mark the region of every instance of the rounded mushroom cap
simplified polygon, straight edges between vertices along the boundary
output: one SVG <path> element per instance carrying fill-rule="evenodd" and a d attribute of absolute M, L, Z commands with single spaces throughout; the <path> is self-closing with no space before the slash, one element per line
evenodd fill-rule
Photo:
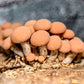
<path fill-rule="evenodd" d="M 33 26 L 36 22 L 36 20 L 30 20 L 26 22 L 25 25 L 26 26 Z"/>
<path fill-rule="evenodd" d="M 20 27 L 19 27 L 12 32 L 11 36 L 12 42 L 16 43 L 20 43 L 25 41 L 29 39 L 31 35 L 31 31 L 28 27 L 22 26 Z"/>
<path fill-rule="evenodd" d="M 41 64 L 45 59 L 44 56 L 39 56 L 38 59 L 38 60 Z"/>
<path fill-rule="evenodd" d="M 49 30 L 51 26 L 51 22 L 47 19 L 41 19 L 39 20 L 35 23 L 34 28 L 36 30 Z"/>
<path fill-rule="evenodd" d="M 4 40 L 0 39 L 0 47 L 2 45 L 3 41 Z"/>
<path fill-rule="evenodd" d="M 6 22 L 1 25 L 2 27 L 2 29 L 10 28 L 12 24 L 10 22 Z"/>
<path fill-rule="evenodd" d="M 70 39 L 74 37 L 75 35 L 75 34 L 72 30 L 68 29 L 63 33 L 62 37 L 63 35 L 63 38 Z"/>
<path fill-rule="evenodd" d="M 60 48 L 61 44 L 61 40 L 59 36 L 53 35 L 51 37 L 50 35 L 49 43 L 48 41 L 47 48 L 50 50 L 55 50 Z"/>
<path fill-rule="evenodd" d="M 9 37 L 5 39 L 2 43 L 1 47 L 6 50 L 7 50 L 11 47 L 13 43 L 11 41 L 10 37 Z"/>
<path fill-rule="evenodd" d="M 31 53 L 30 52 L 26 58 L 27 61 L 34 61 L 35 59 L 35 54 Z"/>
<path fill-rule="evenodd" d="M 60 34 L 65 32 L 66 28 L 66 26 L 61 22 L 53 22 L 51 26 L 50 31 L 52 34 Z"/>
<path fill-rule="evenodd" d="M 84 51 L 84 46 L 83 41 L 79 38 L 76 37 L 74 38 L 71 40 L 70 39 L 70 43 L 71 51 L 76 53 L 80 53 Z"/>
<path fill-rule="evenodd" d="M 11 28 L 7 28 L 9 29 L 6 29 L 2 31 L 2 35 L 3 37 L 7 37 L 10 36 L 13 31 Z"/>
<path fill-rule="evenodd" d="M 11 25 L 12 30 L 13 29 L 17 29 L 15 28 L 22 26 L 22 24 L 18 22 L 14 23 Z"/>
<path fill-rule="evenodd" d="M 29 27 L 31 31 L 32 34 L 33 32 L 34 34 L 35 30 L 33 26 L 29 26 Z"/>
<path fill-rule="evenodd" d="M 35 46 L 41 46 L 47 44 L 49 40 L 49 36 L 50 37 L 48 32 L 43 30 L 39 30 L 39 31 L 34 32 L 32 35 L 30 40 L 32 45 Z"/>
<path fill-rule="evenodd" d="M 60 52 L 65 53 L 69 52 L 70 50 L 70 45 L 69 40 L 62 40 L 62 44 L 60 48 L 59 49 Z"/>

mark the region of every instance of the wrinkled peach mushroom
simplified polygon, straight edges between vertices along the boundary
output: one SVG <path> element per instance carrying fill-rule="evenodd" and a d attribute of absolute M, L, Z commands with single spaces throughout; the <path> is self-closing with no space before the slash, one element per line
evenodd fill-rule
<path fill-rule="evenodd" d="M 73 31 L 69 29 L 68 29 L 63 33 L 62 37 L 66 39 L 70 39 L 74 37 L 75 35 Z"/>
<path fill-rule="evenodd" d="M 46 57 L 47 55 L 47 49 L 45 45 L 48 43 L 49 39 L 50 36 L 48 32 L 43 30 L 38 30 L 40 31 L 35 31 L 37 32 L 33 33 L 30 40 L 32 45 L 39 47 L 40 53 L 40 55 L 42 55 Z"/>
<path fill-rule="evenodd" d="M 2 29 L 6 29 L 11 27 L 12 24 L 10 22 L 6 22 L 1 25 Z"/>
<path fill-rule="evenodd" d="M 60 34 L 65 32 L 66 28 L 66 26 L 61 22 L 53 22 L 50 29 L 50 33 L 55 34 Z"/>
<path fill-rule="evenodd" d="M 70 45 L 69 40 L 62 40 L 62 44 L 60 48 L 59 49 L 60 53 L 58 57 L 59 61 L 63 61 L 65 58 L 65 53 L 71 52 L 70 51 Z"/>
<path fill-rule="evenodd" d="M 34 26 L 34 25 L 36 22 L 36 20 L 30 20 L 26 22 L 25 25 L 26 26 Z"/>
<path fill-rule="evenodd" d="M 22 27 L 17 27 L 19 28 L 15 29 L 11 36 L 12 41 L 15 43 L 21 43 L 21 45 L 23 49 L 23 51 L 26 57 L 31 51 L 31 48 L 29 43 L 25 42 L 30 38 L 31 34 L 31 31 L 28 27 L 24 26 L 20 26 Z"/>
<path fill-rule="evenodd" d="M 35 60 L 35 54 L 31 53 L 30 53 L 26 56 L 26 60 L 30 62 Z"/>
<path fill-rule="evenodd" d="M 11 26 L 12 29 L 16 29 L 18 27 L 22 26 L 24 24 L 17 22 L 15 24 L 14 22 Z"/>
<path fill-rule="evenodd" d="M 84 46 L 83 41 L 79 38 L 76 37 L 71 40 L 70 41 L 71 51 L 75 53 L 82 53 L 84 49 Z"/>
<path fill-rule="evenodd" d="M 41 64 L 45 59 L 44 56 L 39 56 L 38 59 L 38 60 Z"/>
<path fill-rule="evenodd" d="M 3 49 L 8 50 L 12 45 L 12 43 L 10 37 L 6 38 L 3 42 L 2 45 L 1 45 Z"/>
<path fill-rule="evenodd" d="M 47 19 L 41 19 L 39 20 L 35 23 L 34 28 L 36 30 L 49 30 L 51 26 L 51 22 Z"/>
<path fill-rule="evenodd" d="M 62 44 L 60 37 L 56 35 L 52 35 L 52 37 L 51 35 L 49 41 L 47 45 L 47 49 L 51 51 L 49 59 L 50 60 L 52 61 L 55 60 L 58 55 L 58 50 L 61 46 L 61 42 Z"/>
<path fill-rule="evenodd" d="M 11 50 L 16 54 L 20 56 L 24 56 L 22 52 L 17 46 L 13 45 L 13 44 L 9 36 L 8 38 L 7 38 L 2 42 L 1 47 L 6 50 L 10 49 Z"/>
<path fill-rule="evenodd" d="M 9 36 L 10 36 L 13 31 L 11 28 L 9 28 L 2 31 L 2 36 L 5 38 Z"/>
<path fill-rule="evenodd" d="M 68 64 L 66 65 L 70 64 L 77 55 L 78 53 L 82 53 L 84 49 L 84 45 L 81 39 L 77 37 L 75 37 L 71 40 L 70 41 L 71 53 L 69 53 L 63 61 L 63 64 Z"/>

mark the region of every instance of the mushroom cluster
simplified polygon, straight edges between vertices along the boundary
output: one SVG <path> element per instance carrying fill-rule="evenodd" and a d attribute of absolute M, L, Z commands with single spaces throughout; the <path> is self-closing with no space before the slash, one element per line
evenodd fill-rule
<path fill-rule="evenodd" d="M 51 62 L 55 62 L 56 58 L 58 58 L 61 64 L 69 65 L 74 59 L 75 58 L 81 56 L 79 57 L 83 57 L 84 48 L 84 44 L 82 40 L 80 38 L 76 37 L 73 31 L 69 29 L 66 29 L 66 25 L 61 22 L 55 22 L 51 23 L 48 19 L 41 19 L 37 21 L 35 20 L 33 20 L 27 21 L 24 25 L 20 23 L 19 22 L 15 23 L 6 22 L 0 26 L 0 47 L 4 49 L 4 51 L 8 51 L 9 50 L 15 53 L 13 54 L 22 57 L 24 57 L 26 61 L 30 63 L 31 62 L 36 62 L 43 63 L 44 61 Z"/>

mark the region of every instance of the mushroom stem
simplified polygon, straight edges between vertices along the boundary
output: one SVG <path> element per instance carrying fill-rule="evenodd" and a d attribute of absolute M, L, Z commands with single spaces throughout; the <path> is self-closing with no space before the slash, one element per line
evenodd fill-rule
<path fill-rule="evenodd" d="M 48 59 L 47 58 L 47 62 L 50 62 L 55 61 L 56 57 L 57 59 L 58 54 L 58 50 L 52 50 Z"/>
<path fill-rule="evenodd" d="M 16 54 L 22 57 L 24 56 L 23 51 L 22 53 L 21 49 L 19 49 L 16 45 L 12 45 L 10 49 Z"/>
<path fill-rule="evenodd" d="M 65 53 L 60 52 L 60 54 L 58 56 L 59 61 L 62 62 L 65 58 Z"/>
<path fill-rule="evenodd" d="M 28 56 L 29 53 L 31 53 L 31 47 L 29 43 L 25 42 L 21 43 L 21 44 L 23 51 L 24 55 L 27 56 Z"/>
<path fill-rule="evenodd" d="M 46 46 L 44 46 L 46 45 L 39 47 L 40 52 L 40 56 L 44 56 L 44 58 L 46 58 L 48 54 L 48 52 Z"/>
<path fill-rule="evenodd" d="M 73 60 L 76 56 L 78 54 L 74 53 L 69 53 L 63 61 L 62 64 L 69 65 Z"/>

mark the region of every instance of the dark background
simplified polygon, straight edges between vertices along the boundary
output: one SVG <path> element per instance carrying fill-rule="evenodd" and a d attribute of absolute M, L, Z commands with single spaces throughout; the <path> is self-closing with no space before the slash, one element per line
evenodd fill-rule
<path fill-rule="evenodd" d="M 60 21 L 64 23 L 66 24 L 64 25 L 66 25 L 68 29 L 72 29 L 76 34 L 76 36 L 80 37 L 84 42 L 84 0 L 0 0 L 0 26 L 3 22 L 7 21 L 14 22 L 19 22 L 24 23 L 28 20 L 33 19 L 37 20 L 42 18 L 46 18 L 52 21 L 52 22 L 55 21 Z"/>

